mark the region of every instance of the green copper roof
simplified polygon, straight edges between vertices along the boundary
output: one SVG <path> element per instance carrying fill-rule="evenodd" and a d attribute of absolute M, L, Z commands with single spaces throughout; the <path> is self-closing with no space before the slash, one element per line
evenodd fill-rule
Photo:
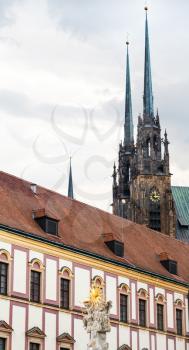
<path fill-rule="evenodd" d="M 176 237 L 181 240 L 189 242 L 189 187 L 176 186 L 172 186 L 172 192 L 176 210 L 177 220 L 177 224 Z"/>
<path fill-rule="evenodd" d="M 125 123 L 124 127 L 125 131 L 124 137 L 124 141 L 126 145 L 130 144 L 133 142 L 134 142 L 133 130 L 133 126 L 132 107 L 131 90 L 130 71 L 129 60 L 129 56 L 128 47 L 129 43 L 127 41 L 127 57 L 126 62 L 126 86 L 125 105 Z"/>
<path fill-rule="evenodd" d="M 146 8 L 146 13 L 145 32 L 145 55 L 144 74 L 144 93 L 143 100 L 144 116 L 151 117 L 155 116 L 154 115 L 153 99 L 152 82 L 151 69 L 150 50 L 149 38 L 148 25 L 147 9 Z"/>

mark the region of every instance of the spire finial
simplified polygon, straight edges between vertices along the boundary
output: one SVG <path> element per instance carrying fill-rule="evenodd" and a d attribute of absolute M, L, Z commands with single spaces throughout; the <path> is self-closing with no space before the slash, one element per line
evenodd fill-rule
<path fill-rule="evenodd" d="M 73 189 L 73 185 L 72 172 L 72 162 L 71 164 L 72 160 L 72 158 L 70 155 L 70 162 L 69 175 L 68 190 L 68 197 L 72 199 L 74 199 Z"/>
<path fill-rule="evenodd" d="M 129 43 L 129 33 L 127 33 L 126 40 L 126 44 L 128 49 Z"/>
<path fill-rule="evenodd" d="M 149 38 L 148 25 L 148 17 L 147 15 L 148 7 L 149 6 L 145 5 L 146 16 L 145 31 L 145 55 L 144 74 L 144 91 L 143 102 L 144 108 L 143 106 L 144 112 L 144 116 L 150 117 L 153 118 L 154 116 L 153 98 L 152 83 L 151 69 L 150 50 Z"/>
<path fill-rule="evenodd" d="M 127 34 L 126 47 L 127 45 L 126 64 L 126 84 L 125 103 L 125 115 L 124 134 L 124 144 L 127 145 L 131 144 L 134 140 L 133 131 L 133 127 L 132 108 L 131 89 L 130 73 L 129 58 L 129 43 L 128 36 Z"/>

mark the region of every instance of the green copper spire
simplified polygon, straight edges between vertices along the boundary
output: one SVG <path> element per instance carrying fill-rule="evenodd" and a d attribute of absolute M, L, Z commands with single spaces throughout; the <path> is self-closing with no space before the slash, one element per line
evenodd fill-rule
<path fill-rule="evenodd" d="M 147 12 L 148 8 L 146 6 L 145 8 L 146 14 L 145 33 L 145 55 L 144 74 L 144 93 L 143 100 L 144 116 L 151 117 L 155 116 L 154 115 L 153 101 L 152 82 L 151 70 L 150 53 L 149 37 L 148 28 L 148 21 Z"/>
<path fill-rule="evenodd" d="M 70 156 L 70 165 L 69 176 L 68 191 L 68 197 L 72 198 L 73 199 L 74 199 L 73 190 L 73 186 L 72 173 L 71 158 Z"/>
<path fill-rule="evenodd" d="M 131 90 L 130 72 L 129 59 L 129 49 L 128 51 L 129 42 L 127 41 L 126 43 L 127 47 L 126 66 L 126 86 L 125 105 L 125 115 L 124 134 L 124 140 L 125 146 L 134 142 L 133 129 L 132 107 Z"/>

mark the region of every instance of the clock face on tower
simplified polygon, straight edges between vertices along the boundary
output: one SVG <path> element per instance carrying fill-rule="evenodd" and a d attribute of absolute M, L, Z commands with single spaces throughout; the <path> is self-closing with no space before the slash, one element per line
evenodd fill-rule
<path fill-rule="evenodd" d="M 153 202 L 159 202 L 160 200 L 160 193 L 155 189 L 151 191 L 150 196 L 150 200 Z"/>

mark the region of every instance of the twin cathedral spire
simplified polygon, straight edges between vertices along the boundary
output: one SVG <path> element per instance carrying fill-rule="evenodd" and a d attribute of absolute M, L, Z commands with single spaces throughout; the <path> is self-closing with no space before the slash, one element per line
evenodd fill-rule
<path fill-rule="evenodd" d="M 161 129 L 158 111 L 154 116 L 154 110 L 151 67 L 147 7 L 145 7 L 146 14 L 145 23 L 145 49 L 144 72 L 143 116 L 138 116 L 137 136 L 136 143 L 134 142 L 133 123 L 132 109 L 131 86 L 129 59 L 129 44 L 127 41 L 126 66 L 126 83 L 125 106 L 124 142 L 119 145 L 118 169 L 114 163 L 113 178 L 113 213 L 141 224 L 145 224 L 151 228 L 165 233 L 172 236 L 175 236 L 175 213 L 171 189 L 171 176 L 169 168 L 169 156 L 167 132 L 165 131 L 164 138 L 161 137 Z M 164 153 L 161 147 L 164 146 Z"/>

